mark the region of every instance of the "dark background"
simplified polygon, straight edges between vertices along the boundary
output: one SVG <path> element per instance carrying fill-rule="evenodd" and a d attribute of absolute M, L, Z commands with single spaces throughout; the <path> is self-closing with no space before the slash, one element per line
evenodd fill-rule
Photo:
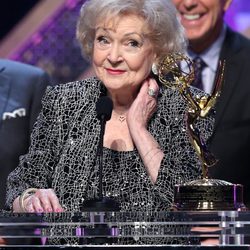
<path fill-rule="evenodd" d="M 27 14 L 29 10 L 33 7 L 39 2 L 44 0 L 1 0 L 0 9 L 0 40 L 12 29 L 17 22 Z M 226 15 L 226 19 L 231 27 L 237 30 L 245 30 L 248 26 L 250 30 L 250 0 L 234 0 L 231 5 Z"/>
<path fill-rule="evenodd" d="M 2 0 L 0 6 L 0 40 L 16 25 L 28 12 L 33 7 L 39 2 L 43 0 Z"/>

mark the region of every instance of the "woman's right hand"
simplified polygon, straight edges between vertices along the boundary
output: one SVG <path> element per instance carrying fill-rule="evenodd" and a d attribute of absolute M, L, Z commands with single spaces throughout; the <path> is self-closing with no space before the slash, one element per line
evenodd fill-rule
<path fill-rule="evenodd" d="M 58 212 L 62 212 L 64 211 L 62 207 L 59 202 L 59 200 L 55 193 L 53 189 L 37 189 L 37 191 L 33 194 L 29 196 L 25 199 L 23 205 L 24 203 L 25 212 L 32 213 L 39 213 Z M 16 212 L 24 212 L 23 210 L 20 206 L 19 197 L 17 197 L 14 202 L 13 205 L 13 211 Z"/>
<path fill-rule="evenodd" d="M 147 129 L 148 122 L 156 110 L 157 102 L 157 96 L 159 91 L 159 87 L 157 83 L 154 79 L 150 78 L 149 78 L 145 80 L 144 80 L 138 94 L 136 98 L 131 106 L 127 115 L 127 120 L 130 131 L 131 132 L 132 132 L 138 129 Z M 148 94 L 150 90 L 154 90 L 155 94 L 155 96 L 151 96 Z M 137 132 L 134 133 L 137 134 Z"/>

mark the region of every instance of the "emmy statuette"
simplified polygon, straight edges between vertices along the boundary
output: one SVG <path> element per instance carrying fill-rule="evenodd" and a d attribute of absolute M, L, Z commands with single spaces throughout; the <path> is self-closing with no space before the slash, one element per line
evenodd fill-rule
<path fill-rule="evenodd" d="M 220 62 L 219 69 L 217 74 L 214 88 L 211 95 L 193 96 L 190 90 L 189 85 L 193 82 L 195 75 L 193 63 L 191 59 L 181 53 L 176 53 L 166 56 L 159 65 L 158 74 L 159 80 L 164 86 L 178 89 L 188 105 L 188 109 L 186 117 L 187 130 L 189 134 L 191 142 L 198 156 L 202 166 L 202 175 L 200 179 L 195 180 L 179 185 L 175 185 L 174 196 L 174 210 L 196 210 L 200 211 L 223 210 L 245 210 L 246 208 L 243 202 L 243 186 L 240 184 L 233 184 L 224 180 L 214 179 L 210 179 L 208 176 L 208 168 L 216 164 L 217 160 L 209 150 L 200 132 L 195 126 L 197 119 L 206 117 L 214 106 L 220 94 L 222 85 L 225 65 L 225 62 Z M 184 72 L 183 68 L 187 69 Z"/>

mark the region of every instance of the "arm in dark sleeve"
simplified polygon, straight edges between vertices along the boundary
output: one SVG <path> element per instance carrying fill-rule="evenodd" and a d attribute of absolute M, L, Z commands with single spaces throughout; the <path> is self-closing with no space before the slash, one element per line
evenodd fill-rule
<path fill-rule="evenodd" d="M 17 168 L 9 175 L 7 185 L 7 190 L 6 205 L 7 209 L 11 209 L 14 199 L 19 196 L 22 192 L 28 188 L 51 188 L 51 180 L 54 168 L 58 162 L 59 148 L 60 146 L 58 142 L 59 134 L 60 134 L 56 108 L 58 105 L 57 92 L 51 87 L 48 88 L 42 102 L 43 107 L 32 132 L 31 139 L 31 145 L 27 154 L 20 157 L 20 162 Z"/>
<path fill-rule="evenodd" d="M 168 143 L 165 143 L 166 140 L 162 140 L 160 143 L 164 152 L 164 157 L 162 161 L 157 180 L 155 184 L 155 189 L 157 194 L 162 197 L 162 199 L 172 203 L 173 199 L 173 193 L 174 185 L 178 184 L 182 184 L 201 177 L 201 163 L 197 154 L 191 142 L 191 139 L 187 129 L 186 118 L 187 112 L 187 108 L 186 104 L 182 98 L 177 101 L 175 99 L 175 106 L 179 106 L 176 109 L 178 112 L 172 114 L 164 119 L 171 119 L 171 124 L 169 130 L 169 139 Z M 195 122 L 195 127 L 200 131 L 200 135 L 204 138 L 205 141 L 208 141 L 213 132 L 214 124 L 214 117 L 212 111 L 209 115 L 204 118 L 198 118 L 196 124 Z M 166 137 L 166 135 L 163 135 L 162 138 Z"/>
<path fill-rule="evenodd" d="M 42 106 L 41 102 L 42 98 L 44 95 L 47 87 L 52 85 L 50 82 L 50 78 L 48 74 L 47 73 L 43 71 L 39 71 L 39 75 L 38 73 L 35 77 L 36 79 L 33 80 L 35 84 L 32 86 L 34 87 L 33 92 L 31 107 L 30 112 L 30 126 L 29 128 L 31 132 L 33 127 L 33 126 L 37 118 L 39 113 L 41 110 Z"/>

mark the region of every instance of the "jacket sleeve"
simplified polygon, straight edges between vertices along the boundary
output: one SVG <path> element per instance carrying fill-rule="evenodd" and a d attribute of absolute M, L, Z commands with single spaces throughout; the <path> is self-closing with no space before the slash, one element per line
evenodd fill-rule
<path fill-rule="evenodd" d="M 164 157 L 161 164 L 157 180 L 154 186 L 156 194 L 162 199 L 170 204 L 172 204 L 174 196 L 174 186 L 177 184 L 182 184 L 192 180 L 201 178 L 201 163 L 197 154 L 191 142 L 191 139 L 187 127 L 187 104 L 182 100 L 184 99 L 178 97 L 174 102 L 176 112 L 168 112 L 166 106 L 164 114 L 162 112 L 161 118 L 165 116 L 165 120 L 168 120 L 168 129 L 162 129 L 163 133 L 160 140 L 160 144 L 164 152 Z M 207 141 L 212 134 L 214 125 L 214 120 L 213 111 L 204 118 L 198 118 L 195 124 L 196 127 L 205 141 Z"/>
<path fill-rule="evenodd" d="M 32 81 L 36 84 L 33 84 L 33 91 L 31 107 L 30 112 L 30 121 L 29 128 L 31 132 L 32 130 L 33 126 L 41 110 L 41 102 L 42 98 L 45 93 L 47 86 L 52 86 L 51 82 L 50 84 L 50 79 L 49 75 L 45 72 L 44 71 L 40 71 L 33 77 L 37 78 Z"/>
<path fill-rule="evenodd" d="M 14 199 L 19 196 L 22 192 L 28 188 L 50 188 L 54 168 L 58 161 L 60 148 L 60 128 L 62 124 L 61 120 L 58 117 L 58 110 L 60 99 L 56 88 L 48 87 L 48 88 L 42 101 L 42 109 L 34 126 L 31 136 L 31 144 L 28 153 L 20 157 L 18 166 L 14 171 L 9 174 L 7 182 L 6 208 L 11 210 Z"/>

